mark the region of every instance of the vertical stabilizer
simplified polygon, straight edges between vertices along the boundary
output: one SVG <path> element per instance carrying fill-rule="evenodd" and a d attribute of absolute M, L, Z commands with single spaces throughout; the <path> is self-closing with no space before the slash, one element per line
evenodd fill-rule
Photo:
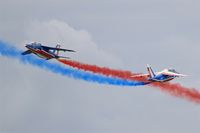
<path fill-rule="evenodd" d="M 59 55 L 59 50 L 56 50 L 56 55 Z M 56 45 L 56 48 L 60 48 L 61 46 L 60 45 Z"/>
<path fill-rule="evenodd" d="M 155 74 L 150 66 L 147 64 L 147 69 L 150 76 L 150 78 L 156 77 L 155 76 Z"/>

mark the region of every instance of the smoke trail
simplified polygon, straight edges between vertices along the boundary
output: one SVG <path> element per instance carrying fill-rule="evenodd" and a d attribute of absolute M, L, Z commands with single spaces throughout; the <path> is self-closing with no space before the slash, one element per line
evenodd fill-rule
<path fill-rule="evenodd" d="M 179 84 L 167 83 L 152 83 L 151 86 L 156 87 L 157 87 L 163 91 L 169 93 L 174 96 L 187 99 L 194 102 L 199 103 L 200 103 L 200 92 L 197 90 L 193 88 L 188 88 L 184 87 Z"/>
<path fill-rule="evenodd" d="M 9 57 L 19 59 L 21 62 L 30 64 L 50 71 L 56 73 L 77 79 L 82 79 L 86 81 L 108 84 L 114 85 L 129 86 L 133 86 L 144 85 L 147 83 L 141 82 L 136 82 L 139 81 L 143 81 L 147 79 L 143 78 L 138 79 L 140 78 L 135 79 L 131 78 L 131 75 L 135 75 L 132 72 L 128 71 L 115 70 L 108 68 L 103 67 L 99 67 L 94 65 L 83 64 L 78 62 L 66 60 L 58 60 L 61 62 L 72 67 L 80 69 L 82 69 L 78 71 L 75 69 L 67 68 L 55 63 L 50 63 L 44 60 L 40 60 L 39 58 L 35 58 L 34 56 L 21 56 L 21 51 L 20 51 L 8 44 L 0 41 L 0 55 Z M 200 92 L 195 89 L 188 88 L 184 87 L 179 84 L 165 83 L 152 83 L 151 86 L 156 87 L 157 87 L 163 91 L 169 93 L 174 96 L 179 97 L 190 100 L 197 103 L 200 103 Z M 82 70 L 89 71 L 89 72 L 80 71 Z M 96 74 L 100 74 L 106 75 L 105 76 L 99 75 Z M 89 73 L 90 72 L 97 73 L 95 74 Z M 111 78 L 114 77 L 116 78 Z M 118 79 L 121 78 L 123 79 Z M 131 81 L 134 80 L 136 81 Z"/>
<path fill-rule="evenodd" d="M 26 63 L 42 68 L 46 70 L 66 76 L 71 77 L 77 79 L 82 79 L 86 81 L 94 82 L 103 84 L 107 84 L 125 86 L 136 86 L 143 85 L 146 83 L 140 82 L 127 80 L 123 79 L 108 77 L 100 75 L 94 74 L 87 72 L 82 71 L 80 70 L 78 71 L 75 69 L 64 67 L 60 65 L 55 63 L 51 63 L 45 60 L 40 59 L 33 56 L 21 56 L 21 52 L 23 51 L 18 50 L 14 47 L 4 42 L 0 41 L 0 55 L 9 57 L 19 59 L 21 62 Z"/>
<path fill-rule="evenodd" d="M 76 61 L 66 60 L 58 60 L 61 62 L 69 66 L 79 69 L 92 72 L 95 73 L 103 74 L 103 75 L 116 77 L 121 78 L 128 80 L 141 81 L 147 81 L 147 79 L 143 78 L 133 78 L 130 76 L 135 75 L 135 74 L 129 71 L 114 70 L 109 68 L 96 66 L 97 65 L 92 65 L 81 63 Z M 168 93 L 174 96 L 182 98 L 187 99 L 194 102 L 199 103 L 200 103 L 200 92 L 195 89 L 192 89 L 184 87 L 179 84 L 174 84 L 167 82 L 169 83 L 151 83 L 150 85 L 154 87 L 156 87 L 163 91 Z"/>
<path fill-rule="evenodd" d="M 120 78 L 126 79 L 129 80 L 133 80 L 146 82 L 148 80 L 145 78 L 134 78 L 130 76 L 137 75 L 136 73 L 133 73 L 129 71 L 125 71 L 112 69 L 105 67 L 98 67 L 100 66 L 86 64 L 75 61 L 62 59 L 59 59 L 57 60 L 65 64 L 74 68 L 80 69 L 82 70 L 91 72 L 100 74 L 104 75 L 109 76 Z"/>

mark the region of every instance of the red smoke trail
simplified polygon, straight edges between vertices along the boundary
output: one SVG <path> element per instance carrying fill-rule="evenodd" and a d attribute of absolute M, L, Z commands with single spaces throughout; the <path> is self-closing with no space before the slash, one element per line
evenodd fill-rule
<path fill-rule="evenodd" d="M 167 82 L 165 83 L 155 83 L 149 84 L 154 87 L 158 87 L 160 89 L 165 92 L 167 92 L 174 96 L 184 98 L 189 100 L 200 104 L 200 92 L 197 90 L 193 88 L 188 88 L 184 87 L 179 84 L 176 83 L 176 84 L 171 83 Z"/>
<path fill-rule="evenodd" d="M 95 73 L 103 74 L 103 75 L 116 77 L 125 79 L 129 80 L 144 81 L 144 82 L 148 80 L 145 78 L 136 78 L 130 77 L 133 75 L 137 75 L 129 71 L 116 70 L 104 67 L 98 67 L 100 66 L 86 64 L 75 61 L 67 60 L 63 60 L 59 59 L 59 61 L 69 66 L 79 69 L 92 72 Z M 155 83 L 148 84 L 154 87 L 157 87 L 163 91 L 168 93 L 174 96 L 179 97 L 190 100 L 191 101 L 198 103 L 200 103 L 200 92 L 195 89 L 188 88 L 184 87 L 179 84 L 175 84 L 167 82 L 163 83 L 159 83 L 153 82 Z"/>
<path fill-rule="evenodd" d="M 130 76 L 136 75 L 138 75 L 129 71 L 116 70 L 104 67 L 98 67 L 100 66 L 86 64 L 75 61 L 61 59 L 57 59 L 61 62 L 69 66 L 79 69 L 92 72 L 95 73 L 104 74 L 102 75 L 117 77 L 125 79 L 134 80 L 140 81 L 144 81 L 144 82 L 148 80 L 145 78 L 134 78 Z"/>

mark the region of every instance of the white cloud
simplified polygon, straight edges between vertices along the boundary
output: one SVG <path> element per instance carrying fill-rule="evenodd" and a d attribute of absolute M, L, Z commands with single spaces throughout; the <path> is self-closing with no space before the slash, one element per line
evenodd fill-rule
<path fill-rule="evenodd" d="M 52 21 L 47 21 L 43 22 L 37 21 L 30 22 L 30 23 L 27 27 L 25 33 L 26 40 L 23 42 L 27 42 L 35 41 L 43 43 L 44 45 L 48 45 L 53 46 L 57 44 L 61 44 L 62 47 L 76 50 L 77 52 L 73 54 L 69 53 L 62 53 L 68 56 L 73 58 L 71 59 L 74 59 L 85 62 L 94 64 L 98 64 L 110 66 L 118 66 L 122 64 L 120 60 L 116 57 L 102 49 L 99 48 L 97 44 L 93 41 L 91 35 L 85 30 L 77 30 L 70 26 L 65 22 L 60 21 L 56 20 L 50 20 Z"/>

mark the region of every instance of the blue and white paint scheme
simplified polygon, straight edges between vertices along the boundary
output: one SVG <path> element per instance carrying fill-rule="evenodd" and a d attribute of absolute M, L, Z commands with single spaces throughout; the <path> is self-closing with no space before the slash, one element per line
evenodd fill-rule
<path fill-rule="evenodd" d="M 147 64 L 147 68 L 148 74 L 142 74 L 130 76 L 134 78 L 139 78 L 144 77 L 148 79 L 148 81 L 155 82 L 165 82 L 175 79 L 173 78 L 181 77 L 185 77 L 186 75 L 178 73 L 175 69 L 165 69 L 159 72 L 154 73 L 154 72 L 151 67 Z"/>

